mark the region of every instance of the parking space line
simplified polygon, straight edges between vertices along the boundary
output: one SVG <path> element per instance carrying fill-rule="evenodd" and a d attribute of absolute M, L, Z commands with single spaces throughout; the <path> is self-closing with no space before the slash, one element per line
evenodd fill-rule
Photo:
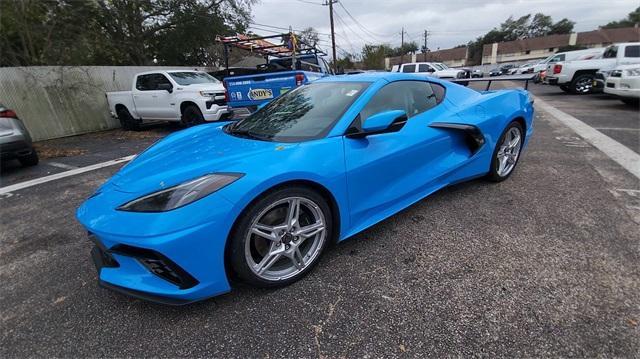
<path fill-rule="evenodd" d="M 595 129 L 600 130 L 604 130 L 621 131 L 640 131 L 640 128 L 626 128 L 608 127 L 594 127 Z"/>
<path fill-rule="evenodd" d="M 57 162 L 47 162 L 43 164 L 55 167 L 70 170 L 76 169 L 79 167 Z"/>
<path fill-rule="evenodd" d="M 3 187 L 0 187 L 0 195 L 12 192 L 37 185 L 48 182 L 67 177 L 72 176 L 115 165 L 130 161 L 136 155 L 132 155 L 108 161 L 63 172 L 15 184 Z"/>
<path fill-rule="evenodd" d="M 601 151 L 640 180 L 640 155 L 606 135 L 576 118 L 558 109 L 542 100 L 538 97 L 534 95 L 536 107 L 546 112 L 565 125 L 574 131 L 586 141 Z"/>

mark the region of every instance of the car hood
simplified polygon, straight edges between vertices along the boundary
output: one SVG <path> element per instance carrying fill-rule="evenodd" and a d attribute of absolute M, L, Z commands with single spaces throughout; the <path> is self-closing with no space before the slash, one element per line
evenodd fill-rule
<path fill-rule="evenodd" d="M 116 191 L 131 193 L 148 193 L 167 188 L 204 175 L 217 172 L 229 172 L 244 171 L 248 159 L 266 152 L 273 152 L 279 145 L 278 143 L 235 137 L 224 132 L 222 124 L 207 124 L 181 131 L 171 135 L 156 143 L 140 154 L 109 180 L 105 186 L 112 185 Z M 274 156 L 263 156 L 267 159 Z"/>
<path fill-rule="evenodd" d="M 222 83 L 206 83 L 202 84 L 195 84 L 184 86 L 179 86 L 181 87 L 185 90 L 192 91 L 225 91 L 224 87 Z"/>

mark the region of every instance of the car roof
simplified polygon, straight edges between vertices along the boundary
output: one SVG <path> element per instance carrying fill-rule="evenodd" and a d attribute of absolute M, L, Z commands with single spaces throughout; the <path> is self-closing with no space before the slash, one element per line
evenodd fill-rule
<path fill-rule="evenodd" d="M 331 76 L 320 79 L 314 82 L 370 82 L 385 81 L 390 82 L 404 80 L 427 80 L 439 83 L 442 81 L 434 77 L 426 77 L 426 76 L 414 73 L 388 72 L 367 72 L 365 73 L 361 73 L 349 75 L 341 75 Z"/>

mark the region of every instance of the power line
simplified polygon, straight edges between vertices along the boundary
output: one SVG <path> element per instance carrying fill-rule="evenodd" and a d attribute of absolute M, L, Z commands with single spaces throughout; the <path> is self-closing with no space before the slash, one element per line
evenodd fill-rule
<path fill-rule="evenodd" d="M 351 14 L 342 3 L 343 2 L 337 2 L 340 6 L 345 12 L 364 33 L 375 38 L 378 37 L 392 37 L 396 35 L 388 35 L 378 34 L 374 32 L 369 30 L 365 27 L 353 16 Z"/>

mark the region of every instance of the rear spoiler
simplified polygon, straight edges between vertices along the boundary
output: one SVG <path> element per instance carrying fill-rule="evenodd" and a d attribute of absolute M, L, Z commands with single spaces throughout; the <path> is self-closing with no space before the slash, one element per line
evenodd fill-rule
<path fill-rule="evenodd" d="M 526 74 L 522 75 L 508 76 L 491 77 L 475 78 L 453 79 L 449 81 L 460 84 L 466 86 L 471 82 L 488 82 L 485 90 L 488 91 L 493 81 L 525 81 L 525 85 L 524 90 L 528 89 L 528 82 L 536 78 L 537 74 Z"/>

